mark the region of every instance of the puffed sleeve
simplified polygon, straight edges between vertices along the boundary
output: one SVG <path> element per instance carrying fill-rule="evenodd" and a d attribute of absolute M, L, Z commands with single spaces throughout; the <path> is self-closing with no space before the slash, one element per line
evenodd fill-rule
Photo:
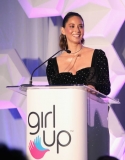
<path fill-rule="evenodd" d="M 105 54 L 106 53 L 101 50 L 99 50 L 97 55 L 96 66 L 96 72 L 97 78 L 96 89 L 100 92 L 106 95 L 108 95 L 110 92 L 110 86 L 109 71 L 108 62 L 107 58 Z"/>
<path fill-rule="evenodd" d="M 57 68 L 55 63 L 55 59 L 50 59 L 48 62 L 46 69 L 47 80 L 48 80 L 49 85 L 59 85 L 59 81 L 57 73 Z"/>

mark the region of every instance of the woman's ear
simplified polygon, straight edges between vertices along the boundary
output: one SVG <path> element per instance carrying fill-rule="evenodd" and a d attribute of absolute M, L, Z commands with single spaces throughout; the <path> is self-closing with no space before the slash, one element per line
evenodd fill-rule
<path fill-rule="evenodd" d="M 61 27 L 61 32 L 64 36 L 65 35 L 65 31 L 64 27 Z"/>

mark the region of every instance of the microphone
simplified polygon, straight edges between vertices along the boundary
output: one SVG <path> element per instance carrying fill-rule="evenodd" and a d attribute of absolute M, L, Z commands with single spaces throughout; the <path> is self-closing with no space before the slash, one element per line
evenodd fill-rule
<path fill-rule="evenodd" d="M 70 50 L 66 50 L 62 49 L 63 50 L 60 50 L 53 55 L 41 64 L 36 68 L 34 69 L 31 75 L 30 79 L 29 84 L 22 84 L 21 87 L 29 87 L 33 86 L 32 83 L 32 79 L 34 72 L 44 64 L 53 57 L 57 54 L 62 51 L 66 51 L 67 53 L 71 53 L 71 51 Z"/>
<path fill-rule="evenodd" d="M 64 50 L 68 53 L 71 53 L 71 51 L 69 50 Z"/>

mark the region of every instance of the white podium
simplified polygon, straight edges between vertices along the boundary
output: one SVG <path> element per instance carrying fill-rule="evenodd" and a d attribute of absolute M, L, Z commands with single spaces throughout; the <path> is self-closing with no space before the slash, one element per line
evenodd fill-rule
<path fill-rule="evenodd" d="M 107 122 L 108 114 L 108 108 L 109 104 L 120 104 L 117 100 L 112 99 L 98 92 L 96 94 L 92 94 L 86 90 L 89 88 L 85 86 L 33 86 L 31 87 L 20 87 L 21 90 L 17 90 L 20 88 L 15 87 L 15 91 L 17 91 L 20 93 L 27 94 L 27 125 L 26 123 L 27 131 L 26 135 L 27 143 L 26 141 L 27 154 L 30 160 L 40 159 L 45 160 L 96 160 L 100 156 L 109 154 L 109 144 L 108 121 Z"/>

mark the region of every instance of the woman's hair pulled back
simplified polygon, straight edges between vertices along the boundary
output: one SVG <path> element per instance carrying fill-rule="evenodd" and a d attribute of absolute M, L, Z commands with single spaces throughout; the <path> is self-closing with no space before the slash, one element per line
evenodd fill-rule
<path fill-rule="evenodd" d="M 63 20 L 62 25 L 63 28 L 65 28 L 67 21 L 68 23 L 69 18 L 70 18 L 74 16 L 76 16 L 80 18 L 83 22 L 84 24 L 84 21 L 81 15 L 75 12 L 71 12 L 67 13 Z M 60 36 L 59 45 L 61 49 L 67 50 L 68 49 L 68 45 L 66 36 L 62 34 Z M 84 39 L 82 37 L 81 43 L 83 44 L 84 43 Z"/>

